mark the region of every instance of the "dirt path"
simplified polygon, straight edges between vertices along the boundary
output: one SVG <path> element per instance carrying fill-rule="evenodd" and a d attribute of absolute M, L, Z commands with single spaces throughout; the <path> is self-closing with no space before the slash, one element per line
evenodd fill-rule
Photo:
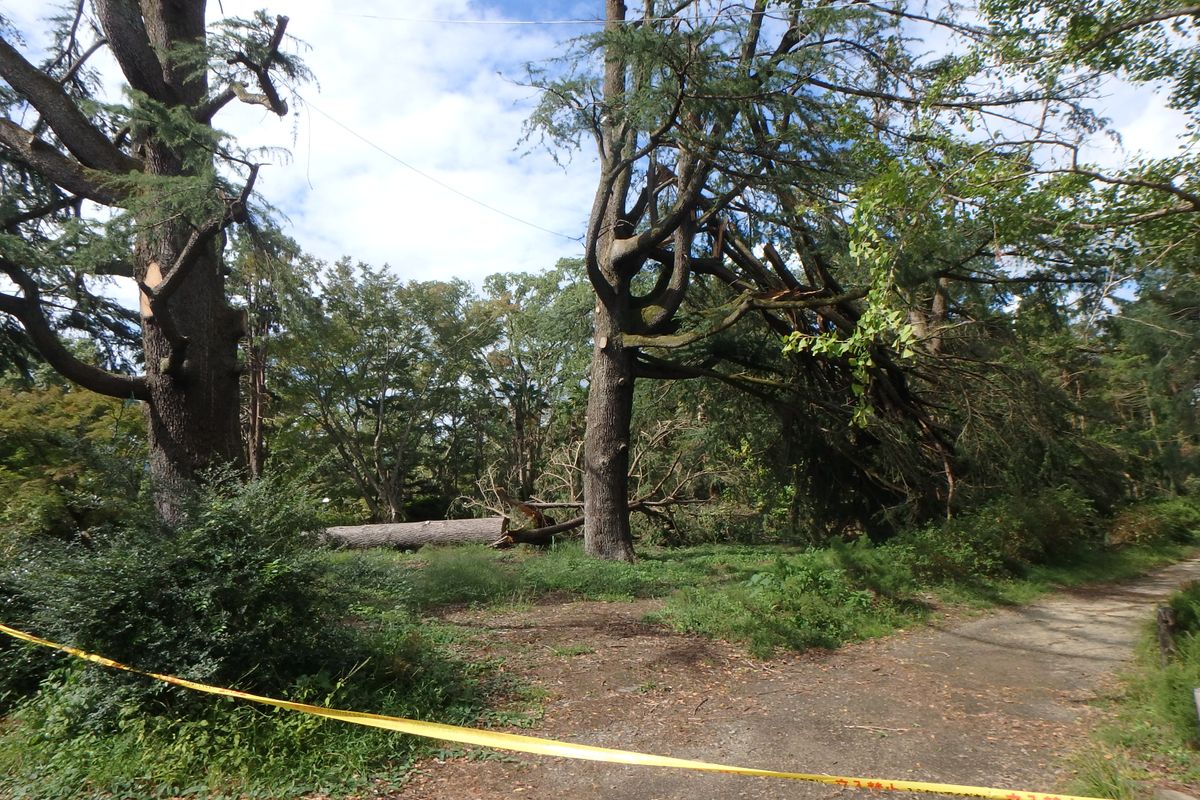
<path fill-rule="evenodd" d="M 971 784 L 1044 791 L 1058 788 L 1063 777 L 1054 766 L 1083 740 L 1098 711 L 1090 705 L 1128 658 L 1154 603 L 1186 580 L 1200 579 L 1200 558 L 1132 583 L 1058 594 L 1037 604 L 964 621 L 944 620 L 926 628 L 825 653 L 804 653 L 760 663 L 723 643 L 670 633 L 640 622 L 655 601 L 620 604 L 581 602 L 502 614 L 470 612 L 455 615 L 454 621 L 478 628 L 480 654 L 500 656 L 547 691 L 546 714 L 533 734 L 599 745 L 773 769 Z M 509 761 L 461 759 L 429 763 L 395 796 L 420 800 L 602 797 L 606 800 L 851 797 L 858 793 L 822 785 L 525 757 Z"/>

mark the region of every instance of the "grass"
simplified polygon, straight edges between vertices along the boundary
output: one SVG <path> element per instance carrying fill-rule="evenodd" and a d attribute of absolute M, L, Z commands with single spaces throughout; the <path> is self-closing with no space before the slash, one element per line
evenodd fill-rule
<path fill-rule="evenodd" d="M 1059 553 L 1050 564 L 1014 560 L 1010 553 L 1038 550 L 1034 537 L 993 509 L 981 523 L 994 525 L 978 539 L 963 540 L 963 526 L 928 529 L 879 547 L 860 542 L 813 550 L 777 545 L 705 545 L 687 548 L 643 548 L 636 564 L 589 560 L 577 543 L 563 543 L 544 551 L 526 550 L 497 551 L 484 547 L 428 548 L 413 554 L 387 551 L 330 553 L 328 559 L 341 584 L 362 595 L 364 604 L 427 615 L 457 606 L 526 607 L 545 599 L 630 600 L 641 597 L 664 597 L 663 609 L 648 616 L 648 621 L 677 630 L 742 643 L 753 656 L 769 657 L 779 649 L 834 648 L 846 642 L 884 635 L 927 619 L 935 604 L 980 608 L 1027 603 L 1054 589 L 1129 578 L 1186 556 L 1192 547 L 1189 531 L 1172 530 L 1115 548 L 1103 546 L 1096 530 L 1080 546 Z M 1121 524 L 1132 528 L 1137 515 L 1127 512 Z M 995 531 L 997 517 L 1010 527 Z"/>
<path fill-rule="evenodd" d="M 74 663 L 55 674 L 41 692 L 19 705 L 0 725 L 0 796 L 9 800 L 73 800 L 96 797 L 185 797 L 210 798 L 292 797 L 310 794 L 344 796 L 369 793 L 372 784 L 399 784 L 417 760 L 437 752 L 437 742 L 219 698 L 191 706 L 187 713 L 150 715 L 130 712 L 102 730 L 89 730 L 78 723 L 88 715 L 92 696 L 82 690 L 86 673 L 101 667 Z M 458 658 L 453 654 L 465 641 L 465 633 L 455 626 L 417 621 L 394 609 L 377 613 L 360 606 L 360 623 L 408 640 L 403 651 L 413 654 L 406 684 L 368 697 L 354 690 L 353 676 L 327 682 L 315 680 L 286 692 L 287 698 L 321 705 L 479 727 L 533 727 L 541 718 L 547 693 L 496 659 L 483 661 Z"/>
<path fill-rule="evenodd" d="M 363 695 L 348 676 L 319 676 L 291 688 L 290 697 L 345 707 L 469 725 L 530 727 L 540 719 L 546 695 L 501 661 L 469 661 L 472 631 L 445 621 L 441 611 L 462 606 L 511 607 L 564 599 L 624 601 L 655 596 L 664 600 L 653 620 L 672 629 L 738 642 L 762 658 L 779 650 L 834 646 L 914 625 L 932 614 L 934 602 L 980 606 L 1023 603 L 1057 587 L 1128 578 L 1188 554 L 1194 527 L 1182 532 L 1175 520 L 1193 518 L 1168 507 L 1162 535 L 1128 537 L 1121 549 L 1087 546 L 1047 564 L 1013 560 L 1012 554 L 1037 550 L 1010 527 L 963 538 L 963 526 L 927 529 L 877 548 L 863 542 L 817 550 L 783 546 L 707 545 L 685 548 L 642 548 L 635 565 L 587 559 L 578 544 L 566 543 L 544 551 L 497 551 L 482 547 L 431 548 L 412 554 L 390 551 L 322 553 L 322 566 L 347 603 L 349 624 L 379 639 L 378 653 L 406 659 L 404 685 Z M 89 712 L 83 671 L 97 668 L 78 664 L 54 672 L 41 691 L 0 722 L 0 798 L 157 797 L 273 797 L 317 793 L 339 795 L 370 793 L 373 783 L 398 781 L 418 758 L 436 751 L 434 745 L 411 738 L 218 700 L 201 713 L 121 716 L 101 732 L 78 726 Z M 1131 776 L 1164 770 L 1188 780 L 1198 778 L 1191 741 L 1153 744 L 1165 717 L 1157 712 L 1164 686 L 1200 685 L 1200 645 L 1193 645 L 1186 662 L 1153 683 L 1133 683 L 1125 695 L 1142 716 L 1127 718 L 1091 757 L 1086 772 L 1096 787 L 1090 793 L 1118 797 Z M 565 659 L 592 653 L 589 645 L 559 646 L 553 654 Z M 1143 531 L 1136 514 L 1124 515 L 1123 531 Z M 638 691 L 655 692 L 659 686 L 645 683 Z"/>
<path fill-rule="evenodd" d="M 226 699 L 210 699 L 173 712 L 167 702 L 157 714 L 134 708 L 99 727 L 86 724 L 95 697 L 87 683 L 101 667 L 73 662 L 52 675 L 40 692 L 18 706 L 0 728 L 0 797 L 44 800 L 95 797 L 292 797 L 311 793 L 345 795 L 362 792 L 378 781 L 397 782 L 435 745 L 427 740 Z M 388 691 L 356 692 L 354 673 L 337 679 L 315 676 L 283 694 L 295 701 L 466 725 L 513 724 L 539 697 L 518 680 L 501 674 L 494 663 L 464 661 L 447 652 L 456 632 L 393 618 L 378 624 L 386 636 L 406 639 L 395 657 L 412 659 L 408 665 L 389 665 L 391 672 L 407 679 Z M 151 680 L 127 675 L 121 679 L 153 687 Z M 165 689 L 166 698 L 181 690 Z"/>
<path fill-rule="evenodd" d="M 841 564 L 836 550 L 777 553 L 772 560 L 744 578 L 727 580 L 723 583 L 684 587 L 671 594 L 659 619 L 674 629 L 743 643 L 754 656 L 769 657 L 777 649 L 833 648 L 847 641 L 882 635 L 923 618 L 929 611 L 925 604 L 868 576 L 853 574 Z"/>
<path fill-rule="evenodd" d="M 715 586 L 746 579 L 772 562 L 775 555 L 797 551 L 779 546 L 710 545 L 684 549 L 644 548 L 635 564 L 601 561 L 586 557 L 579 543 L 566 542 L 544 551 L 519 550 L 499 551 L 482 546 L 427 548 L 415 553 L 379 550 L 330 552 L 327 557 L 338 582 L 356 595 L 359 601 L 378 607 L 404 608 L 419 612 L 464 605 L 523 605 L 554 595 L 576 599 L 619 601 L 668 595 L 680 587 Z"/>
<path fill-rule="evenodd" d="M 931 590 L 942 603 L 977 608 L 1027 604 L 1050 592 L 1085 585 L 1130 580 L 1158 568 L 1184 559 L 1195 551 L 1195 545 L 1169 541 L 1159 541 L 1133 545 L 1117 549 L 1100 548 L 1080 551 L 1071 560 L 1057 564 L 1030 565 L 1022 574 L 988 579 L 966 577 L 932 586 Z"/>
<path fill-rule="evenodd" d="M 1132 800 L 1145 794 L 1145 784 L 1177 784 L 1193 787 L 1200 786 L 1200 736 L 1192 690 L 1200 685 L 1200 584 L 1192 584 L 1176 594 L 1170 601 L 1184 630 L 1177 638 L 1178 653 L 1165 664 L 1161 662 L 1155 629 L 1151 626 L 1144 637 L 1133 669 L 1124 676 L 1120 694 L 1111 703 L 1111 719 L 1094 734 L 1091 744 L 1078 755 L 1076 787 L 1080 791 L 1121 800 Z"/>
<path fill-rule="evenodd" d="M 554 655 L 565 658 L 584 655 L 589 655 L 595 653 L 595 649 L 587 645 L 579 644 L 572 644 L 569 645 L 550 648 Z"/>

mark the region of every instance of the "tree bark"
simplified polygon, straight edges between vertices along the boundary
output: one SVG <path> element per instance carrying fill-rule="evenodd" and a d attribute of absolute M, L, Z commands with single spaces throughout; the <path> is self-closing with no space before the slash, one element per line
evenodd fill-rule
<path fill-rule="evenodd" d="M 218 243 L 214 240 L 206 245 L 175 294 L 167 300 L 165 310 L 143 317 L 143 340 L 150 397 L 146 410 L 148 420 L 150 472 L 158 510 L 163 519 L 171 523 L 179 519 L 186 490 L 204 469 L 223 464 L 239 464 L 243 456 L 241 445 L 237 350 L 242 333 L 241 316 L 226 304 Z M 169 224 L 139 241 L 135 266 L 141 279 L 154 278 L 160 262 L 173 263 L 179 252 L 182 231 Z"/>
<path fill-rule="evenodd" d="M 402 549 L 417 549 L 426 545 L 476 543 L 493 544 L 505 535 L 506 517 L 490 517 L 486 518 L 363 525 L 359 526 L 337 526 L 326 529 L 325 538 L 336 546 L 354 549 L 374 547 L 390 547 Z"/>
<path fill-rule="evenodd" d="M 634 350 L 622 346 L 619 320 L 602 302 L 596 305 L 593 357 L 590 375 L 584 449 L 584 547 L 587 554 L 599 558 L 632 562 L 634 557 L 628 498 L 628 474 L 634 383 Z"/>
<path fill-rule="evenodd" d="M 157 509 L 165 522 L 179 521 L 185 492 L 203 470 L 216 465 L 242 463 L 237 347 L 244 333 L 243 317 L 226 303 L 221 224 L 204 231 L 185 219 L 174 217 L 165 220 L 141 218 L 135 250 L 135 276 L 143 286 L 162 295 L 147 297 L 143 305 L 143 342 L 150 399 L 147 406 L 150 471 Z M 144 24 L 150 50 L 163 59 L 178 43 L 204 43 L 204 3 L 180 6 L 143 3 Z M 160 79 L 146 83 L 154 99 L 165 104 L 193 108 L 202 102 L 208 91 L 207 74 L 179 68 L 164 62 Z M 171 177 L 194 173 L 185 166 L 185 157 L 147 130 L 133 140 L 147 174 Z M 138 70 L 123 61 L 126 73 L 136 87 Z M 110 40 L 123 34 L 106 30 Z"/>
<path fill-rule="evenodd" d="M 373 524 L 357 526 L 336 526 L 324 530 L 324 540 L 337 547 L 349 549 L 380 547 L 414 550 L 427 545 L 438 545 L 479 543 L 502 549 L 521 544 L 547 547 L 556 539 L 583 526 L 585 518 L 577 517 L 564 522 L 531 529 L 507 530 L 507 517 L 492 517 L 479 519 Z"/>

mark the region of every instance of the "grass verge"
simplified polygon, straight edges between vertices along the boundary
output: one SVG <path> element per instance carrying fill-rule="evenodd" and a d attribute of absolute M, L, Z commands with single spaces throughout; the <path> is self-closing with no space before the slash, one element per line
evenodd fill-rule
<path fill-rule="evenodd" d="M 1133 669 L 1123 677 L 1121 691 L 1111 702 L 1111 719 L 1096 731 L 1091 742 L 1076 758 L 1077 779 L 1074 789 L 1082 793 L 1126 800 L 1147 796 L 1149 785 L 1195 790 L 1200 784 L 1200 729 L 1192 690 L 1200 686 L 1200 584 L 1194 583 L 1174 595 L 1170 601 L 1180 623 L 1176 655 L 1165 660 L 1161 657 L 1155 629 L 1151 628 L 1144 637 Z"/>
<path fill-rule="evenodd" d="M 1074 496 L 1057 489 L 1038 497 L 988 508 L 946 523 L 912 531 L 878 547 L 864 540 L 814 550 L 783 546 L 709 545 L 686 548 L 642 548 L 637 564 L 590 560 L 576 543 L 564 543 L 545 551 L 496 551 L 481 546 L 423 550 L 411 555 L 388 551 L 331 553 L 328 557 L 341 585 L 354 587 L 366 605 L 399 607 L 427 615 L 445 607 L 534 603 L 546 597 L 599 600 L 665 597 L 664 607 L 649 620 L 682 631 L 742 643 L 755 656 L 768 657 L 777 649 L 832 648 L 845 642 L 883 635 L 927 618 L 935 604 L 984 607 L 1025 603 L 1058 588 L 1129 578 L 1187 556 L 1200 532 L 1200 514 L 1192 504 L 1177 500 L 1156 501 L 1128 509 L 1115 520 L 1105 524 Z"/>

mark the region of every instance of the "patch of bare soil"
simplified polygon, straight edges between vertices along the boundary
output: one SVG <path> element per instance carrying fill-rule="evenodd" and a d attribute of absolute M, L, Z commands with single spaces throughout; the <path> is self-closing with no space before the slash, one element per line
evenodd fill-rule
<path fill-rule="evenodd" d="M 758 662 L 730 644 L 670 632 L 642 621 L 658 602 L 613 603 L 579 602 L 508 612 L 457 611 L 451 620 L 477 629 L 478 655 L 503 656 L 508 667 L 546 690 L 545 716 L 531 733 L 550 738 L 752 767 L 877 778 L 918 780 L 1048 791 L 1060 786 L 1062 758 L 1081 744 L 1100 713 L 1093 704 L 1131 656 L 1141 625 L 1151 617 L 1154 604 L 1185 581 L 1200 578 L 1200 559 L 1171 567 L 1135 582 L 1060 594 L 1033 605 L 966 620 L 946 618 L 930 626 L 828 652 L 806 652 Z M 520 756 L 507 760 L 430 760 L 393 796 L 421 800 L 603 797 L 607 800 L 852 797 L 858 792 L 824 785 Z"/>

